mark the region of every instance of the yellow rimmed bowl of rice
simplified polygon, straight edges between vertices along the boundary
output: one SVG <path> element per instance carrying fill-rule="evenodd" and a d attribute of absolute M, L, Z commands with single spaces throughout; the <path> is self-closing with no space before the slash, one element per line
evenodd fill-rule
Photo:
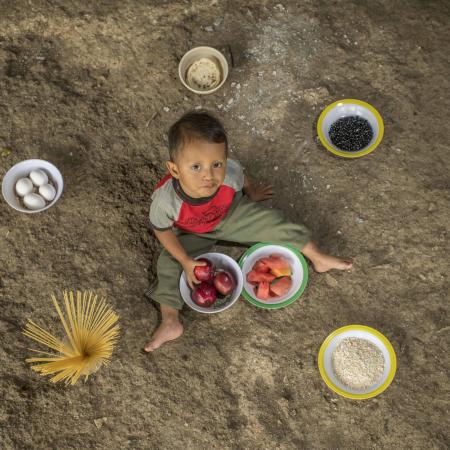
<path fill-rule="evenodd" d="M 318 364 L 321 377 L 330 389 L 344 397 L 354 399 L 366 399 L 374 397 L 386 390 L 394 378 L 396 370 L 396 354 L 389 340 L 380 332 L 370 327 L 362 325 L 349 325 L 336 330 L 327 337 L 321 346 L 318 357 Z"/>

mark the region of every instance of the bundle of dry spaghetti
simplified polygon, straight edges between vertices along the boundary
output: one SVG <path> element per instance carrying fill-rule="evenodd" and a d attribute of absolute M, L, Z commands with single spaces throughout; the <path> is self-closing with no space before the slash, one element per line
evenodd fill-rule
<path fill-rule="evenodd" d="M 52 299 L 64 328 L 66 335 L 62 341 L 40 327 L 29 319 L 23 331 L 26 336 L 58 352 L 57 354 L 32 349 L 28 349 L 48 357 L 43 356 L 26 359 L 28 363 L 43 363 L 36 365 L 32 365 L 32 369 L 44 375 L 57 374 L 50 379 L 55 383 L 63 380 L 68 384 L 75 384 L 82 374 L 86 378 L 101 367 L 100 366 L 108 363 L 118 337 L 119 325 L 113 325 L 118 321 L 118 316 L 105 302 L 104 298 L 98 301 L 96 295 L 89 291 L 82 292 L 77 291 L 75 297 L 74 292 L 64 292 L 64 301 L 67 318 L 67 322 L 54 294 Z"/>

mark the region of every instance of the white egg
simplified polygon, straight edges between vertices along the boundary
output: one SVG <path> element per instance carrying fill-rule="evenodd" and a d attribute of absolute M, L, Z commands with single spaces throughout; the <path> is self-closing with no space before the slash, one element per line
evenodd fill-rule
<path fill-rule="evenodd" d="M 39 187 L 39 193 L 44 199 L 48 201 L 52 201 L 55 197 L 56 195 L 56 191 L 54 187 L 49 184 L 45 184 Z"/>
<path fill-rule="evenodd" d="M 38 210 L 44 208 L 46 204 L 44 198 L 43 198 L 38 194 L 33 193 L 26 195 L 23 199 L 23 201 L 25 205 L 28 209 L 34 210 Z"/>
<path fill-rule="evenodd" d="M 23 197 L 28 194 L 32 192 L 34 187 L 32 181 L 28 178 L 22 178 L 17 181 L 17 182 L 15 186 L 16 193 L 21 197 Z"/>
<path fill-rule="evenodd" d="M 41 186 L 48 183 L 48 177 L 46 173 L 42 170 L 40 169 L 35 169 L 37 170 L 32 170 L 29 175 L 29 176 L 31 180 L 35 186 Z"/>

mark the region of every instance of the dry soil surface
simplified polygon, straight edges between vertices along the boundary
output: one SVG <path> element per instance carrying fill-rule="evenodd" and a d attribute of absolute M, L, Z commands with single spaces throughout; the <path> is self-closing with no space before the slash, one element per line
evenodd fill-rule
<path fill-rule="evenodd" d="M 450 4 L 447 0 L 281 1 L 152 1 L 2 0 L 0 6 L 0 176 L 21 159 L 42 158 L 55 163 L 65 178 L 64 194 L 56 206 L 43 213 L 29 215 L 16 212 L 3 201 L 0 207 L 0 296 L 1 366 L 0 439 L 2 449 L 337 449 L 364 448 L 448 449 L 449 369 L 448 281 L 449 187 Z M 184 112 L 201 106 L 219 115 L 229 131 L 232 153 L 254 178 L 275 184 L 276 198 L 267 205 L 281 208 L 289 219 L 307 224 L 322 247 L 332 253 L 356 258 L 352 273 L 311 274 L 302 298 L 284 310 L 263 311 L 242 300 L 225 313 L 209 316 L 184 309 L 185 336 L 149 356 L 139 352 L 158 323 L 158 310 L 145 295 L 155 278 L 155 262 L 160 249 L 149 227 L 148 214 L 152 186 L 165 172 L 167 126 Z M 25 364 L 30 342 L 20 333 L 27 317 L 61 335 L 50 293 L 74 289 L 92 289 L 105 296 L 120 316 L 122 335 L 110 364 L 76 386 L 53 385 Z M 399 359 L 395 382 L 379 397 L 364 401 L 349 400 L 332 393 L 320 379 L 316 361 L 321 342 L 335 328 L 354 323 L 373 326 L 390 338 Z M 371 103 L 380 111 L 386 127 L 383 142 L 372 154 L 358 160 L 336 159 L 318 144 L 314 123 L 323 107 L 340 98 L 357 98 Z M 210 45 L 222 50 L 232 67 L 228 81 L 217 93 L 200 97 L 186 90 L 178 80 L 177 67 L 183 53 L 197 45 Z M 237 258 L 244 249 L 227 246 L 219 248 Z"/>

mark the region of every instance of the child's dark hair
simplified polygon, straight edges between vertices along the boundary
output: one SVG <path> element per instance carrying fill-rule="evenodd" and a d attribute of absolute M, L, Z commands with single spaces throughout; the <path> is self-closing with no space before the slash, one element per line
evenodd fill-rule
<path fill-rule="evenodd" d="M 225 143 L 226 155 L 228 154 L 228 142 L 226 133 L 224 128 L 220 121 L 206 111 L 192 111 L 185 114 L 176 122 L 171 126 L 168 133 L 169 149 L 170 160 L 174 162 L 181 149 L 190 141 L 197 138 L 213 143 Z"/>

